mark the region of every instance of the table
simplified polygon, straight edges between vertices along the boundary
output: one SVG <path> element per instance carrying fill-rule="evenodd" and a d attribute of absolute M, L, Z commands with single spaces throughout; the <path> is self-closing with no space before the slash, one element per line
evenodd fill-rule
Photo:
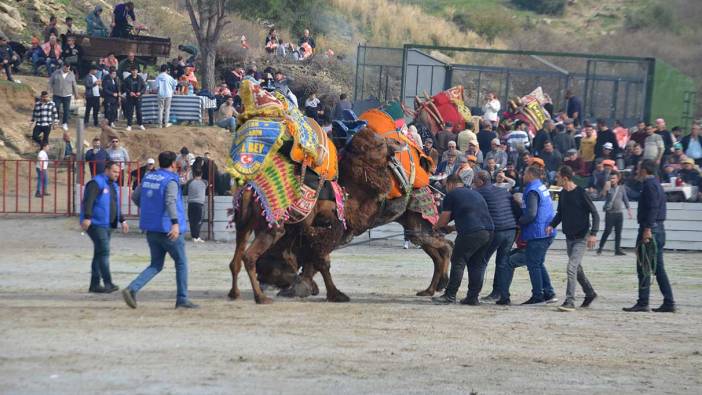
<path fill-rule="evenodd" d="M 191 121 L 202 123 L 203 119 L 203 109 L 205 106 L 207 98 L 199 96 L 189 95 L 174 95 L 171 102 L 171 118 L 175 118 L 176 122 Z M 142 97 L 142 114 L 144 123 L 158 123 L 158 95 L 149 94 Z"/>
<path fill-rule="evenodd" d="M 682 192 L 685 198 L 685 201 L 696 201 L 697 197 L 699 191 L 697 186 L 687 185 L 679 186 L 675 186 L 670 183 L 662 183 L 661 185 L 663 189 L 666 194 L 671 193 L 678 192 Z"/>

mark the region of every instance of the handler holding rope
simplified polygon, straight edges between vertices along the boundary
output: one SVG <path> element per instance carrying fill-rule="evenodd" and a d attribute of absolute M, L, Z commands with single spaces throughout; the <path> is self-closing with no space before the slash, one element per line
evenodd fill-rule
<path fill-rule="evenodd" d="M 658 308 L 654 308 L 653 312 L 675 312 L 676 310 L 671 286 L 664 267 L 663 250 L 665 243 L 665 235 L 664 222 L 666 218 L 666 198 L 665 193 L 655 175 L 658 167 L 655 161 L 648 159 L 642 162 L 638 171 L 638 176 L 642 179 L 643 185 L 641 196 L 638 203 L 637 219 L 639 224 L 639 228 L 636 245 L 637 255 L 637 270 L 639 285 L 639 295 L 637 303 L 632 307 L 622 309 L 627 312 L 645 312 L 650 311 L 649 304 L 651 277 L 654 273 L 660 289 L 664 297 L 663 304 Z"/>

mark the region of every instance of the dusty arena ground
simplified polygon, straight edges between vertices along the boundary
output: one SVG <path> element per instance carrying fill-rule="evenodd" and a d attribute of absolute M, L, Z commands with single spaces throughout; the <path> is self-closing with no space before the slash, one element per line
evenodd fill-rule
<path fill-rule="evenodd" d="M 231 303 L 226 297 L 230 282 L 227 266 L 233 246 L 214 242 L 189 248 L 191 297 L 203 307 L 195 311 L 174 311 L 174 272 L 172 262 L 139 296 L 139 310 L 128 309 L 118 294 L 98 296 L 87 293 L 91 245 L 87 236 L 80 236 L 75 219 L 0 219 L 0 394 L 152 393 L 212 394 L 267 393 L 554 393 L 699 393 L 702 382 L 702 278 L 699 254 L 668 253 L 666 263 L 680 309 L 678 314 L 625 314 L 620 309 L 635 302 L 636 288 L 633 258 L 596 257 L 592 252 L 585 257 L 585 268 L 600 296 L 591 309 L 568 313 L 554 312 L 555 307 L 433 306 L 428 299 L 411 296 L 428 283 L 431 271 L 428 259 L 420 250 L 361 245 L 335 252 L 333 270 L 338 286 L 353 299 L 349 304 L 327 304 L 321 296 L 305 300 L 280 300 L 269 306 L 254 305 L 247 278 L 240 278 L 244 299 Z M 112 270 L 116 284 L 125 287 L 147 263 L 148 253 L 145 241 L 137 232 L 113 238 Z M 560 299 L 565 288 L 565 252 L 550 251 L 548 262 Z M 527 272 L 521 268 L 514 277 L 513 300 L 520 303 L 529 296 Z M 651 305 L 660 304 L 660 293 L 655 288 Z"/>

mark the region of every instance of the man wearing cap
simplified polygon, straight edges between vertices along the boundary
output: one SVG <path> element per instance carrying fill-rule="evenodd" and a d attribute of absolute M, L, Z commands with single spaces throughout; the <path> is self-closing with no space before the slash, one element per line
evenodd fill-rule
<path fill-rule="evenodd" d="M 148 158 L 146 164 L 134 170 L 130 173 L 132 182 L 132 190 L 136 189 L 140 185 L 144 175 L 150 172 L 155 170 L 155 160 L 152 158 Z"/>
<path fill-rule="evenodd" d="M 614 146 L 611 142 L 607 142 L 603 144 L 600 155 L 597 159 L 608 160 L 614 160 L 613 152 L 614 150 Z"/>
<path fill-rule="evenodd" d="M 436 169 L 436 174 L 442 174 L 451 175 L 455 173 L 460 167 L 457 159 L 458 155 L 458 150 L 447 150 L 446 153 L 447 159 L 440 162 Z"/>
<path fill-rule="evenodd" d="M 695 186 L 700 186 L 700 180 L 701 178 L 699 169 L 696 166 L 695 161 L 690 158 L 686 158 L 681 161 L 681 168 L 678 172 L 678 176 L 687 184 Z"/>
<path fill-rule="evenodd" d="M 656 312 L 676 312 L 672 288 L 664 267 L 664 250 L 666 238 L 664 224 L 666 217 L 667 209 L 665 193 L 656 177 L 659 165 L 651 160 L 644 160 L 639 167 L 638 176 L 642 179 L 643 185 L 637 208 L 637 220 L 639 224 L 639 228 L 636 245 L 642 250 L 636 255 L 645 255 L 637 257 L 638 293 L 638 299 L 635 305 L 629 308 L 623 308 L 627 312 L 649 312 L 649 302 L 652 277 L 654 275 L 664 298 L 661 306 L 652 310 Z M 645 264 L 652 271 L 648 273 L 644 271 Z M 655 262 L 649 262 L 655 258 Z"/>
<path fill-rule="evenodd" d="M 506 168 L 508 160 L 507 154 L 504 150 L 499 138 L 496 138 L 491 141 L 491 149 L 485 154 L 484 161 L 484 166 L 489 159 L 494 159 L 498 169 L 502 169 Z"/>
<path fill-rule="evenodd" d="M 656 163 L 660 165 L 664 154 L 665 154 L 665 144 L 663 139 L 660 134 L 655 133 L 655 128 L 651 126 L 647 126 L 646 129 L 647 136 L 644 143 L 643 150 L 643 160 L 652 160 Z"/>
<path fill-rule="evenodd" d="M 439 154 L 437 150 L 433 147 L 433 140 L 432 138 L 428 138 L 424 140 L 424 145 L 423 149 L 425 154 L 432 158 L 433 163 L 433 167 L 432 171 L 433 173 L 436 169 L 440 161 L 439 160 Z"/>
<path fill-rule="evenodd" d="M 585 177 L 590 174 L 585 168 L 585 164 L 583 160 L 578 155 L 578 151 L 575 149 L 571 149 L 566 152 L 564 159 L 563 164 L 569 166 L 574 171 L 575 177 Z"/>
<path fill-rule="evenodd" d="M 457 161 L 460 162 L 464 162 L 465 160 L 465 154 L 462 152 L 458 151 L 456 141 L 449 141 L 448 143 L 448 147 L 447 151 L 444 152 L 441 159 L 443 161 L 447 159 L 447 156 L 448 152 L 455 151 L 457 154 Z"/>
<path fill-rule="evenodd" d="M 693 159 L 698 166 L 702 166 L 702 125 L 699 120 L 693 123 L 690 134 L 682 138 L 681 142 L 683 147 L 683 151 L 687 157 Z"/>
<path fill-rule="evenodd" d="M 98 116 L 100 105 L 100 90 L 101 80 L 97 78 L 97 66 L 91 63 L 89 71 L 84 80 L 86 105 L 84 117 L 84 124 L 86 128 L 89 125 L 90 113 L 93 112 L 93 123 L 94 127 L 98 127 Z"/>
<path fill-rule="evenodd" d="M 121 170 L 117 163 L 109 161 L 105 164 L 103 171 L 86 184 L 80 214 L 80 226 L 90 237 L 94 245 L 94 250 L 91 268 L 91 278 L 89 292 L 94 293 L 111 293 L 116 291 L 120 288 L 113 284 L 109 267 L 110 243 L 112 229 L 116 229 L 119 222 L 123 233 L 127 233 L 129 229 L 128 225 L 120 209 L 120 190 L 116 182 Z M 99 283 L 102 278 L 104 286 Z"/>
<path fill-rule="evenodd" d="M 166 151 L 159 154 L 158 160 L 160 168 L 145 175 L 141 184 L 132 194 L 132 199 L 140 208 L 140 215 L 139 226 L 145 232 L 151 255 L 151 263 L 122 293 L 126 304 L 133 309 L 137 308 L 136 294 L 162 270 L 166 254 L 170 255 L 175 263 L 177 291 L 176 308 L 195 308 L 199 307 L 188 299 L 188 290 L 187 279 L 188 275 L 187 258 L 185 251 L 184 233 L 188 231 L 179 179 L 176 167 L 176 154 L 170 151 Z"/>

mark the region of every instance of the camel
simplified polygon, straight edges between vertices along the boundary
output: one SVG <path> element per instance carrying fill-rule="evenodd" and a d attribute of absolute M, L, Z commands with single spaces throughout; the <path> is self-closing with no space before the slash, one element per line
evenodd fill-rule
<path fill-rule="evenodd" d="M 346 155 L 342 163 L 352 163 L 351 167 L 343 166 L 345 172 L 358 183 L 364 183 L 363 194 L 350 183 L 346 193 L 359 194 L 357 198 L 348 199 L 346 204 L 354 215 L 347 215 L 346 224 L 348 228 L 344 230 L 344 223 L 338 220 L 336 202 L 328 200 L 318 200 L 312 211 L 302 222 L 295 224 L 270 225 L 260 213 L 261 209 L 252 190 L 248 189 L 242 193 L 234 218 L 236 229 L 236 251 L 229 265 L 232 276 L 232 287 L 229 293 L 231 299 L 240 298 L 240 291 L 237 284 L 238 274 L 243 264 L 250 279 L 256 304 L 268 304 L 272 302 L 262 291 L 257 274 L 257 261 L 272 248 L 281 265 L 298 268 L 297 260 L 301 258 L 305 260 L 303 273 L 310 279 L 318 271 L 322 274 L 327 290 L 328 301 L 344 302 L 350 299 L 336 288 L 329 272 L 330 262 L 329 255 L 347 234 L 349 229 L 368 229 L 362 225 L 372 223 L 377 212 L 376 203 L 380 196 L 384 196 L 390 188 L 390 173 L 387 165 L 397 149 L 401 148 L 396 143 L 388 141 L 367 129 L 360 132 L 350 142 Z M 299 255 L 299 248 L 295 248 L 295 243 L 300 235 L 304 235 L 306 253 Z M 254 232 L 254 241 L 247 246 L 249 235 Z"/>

